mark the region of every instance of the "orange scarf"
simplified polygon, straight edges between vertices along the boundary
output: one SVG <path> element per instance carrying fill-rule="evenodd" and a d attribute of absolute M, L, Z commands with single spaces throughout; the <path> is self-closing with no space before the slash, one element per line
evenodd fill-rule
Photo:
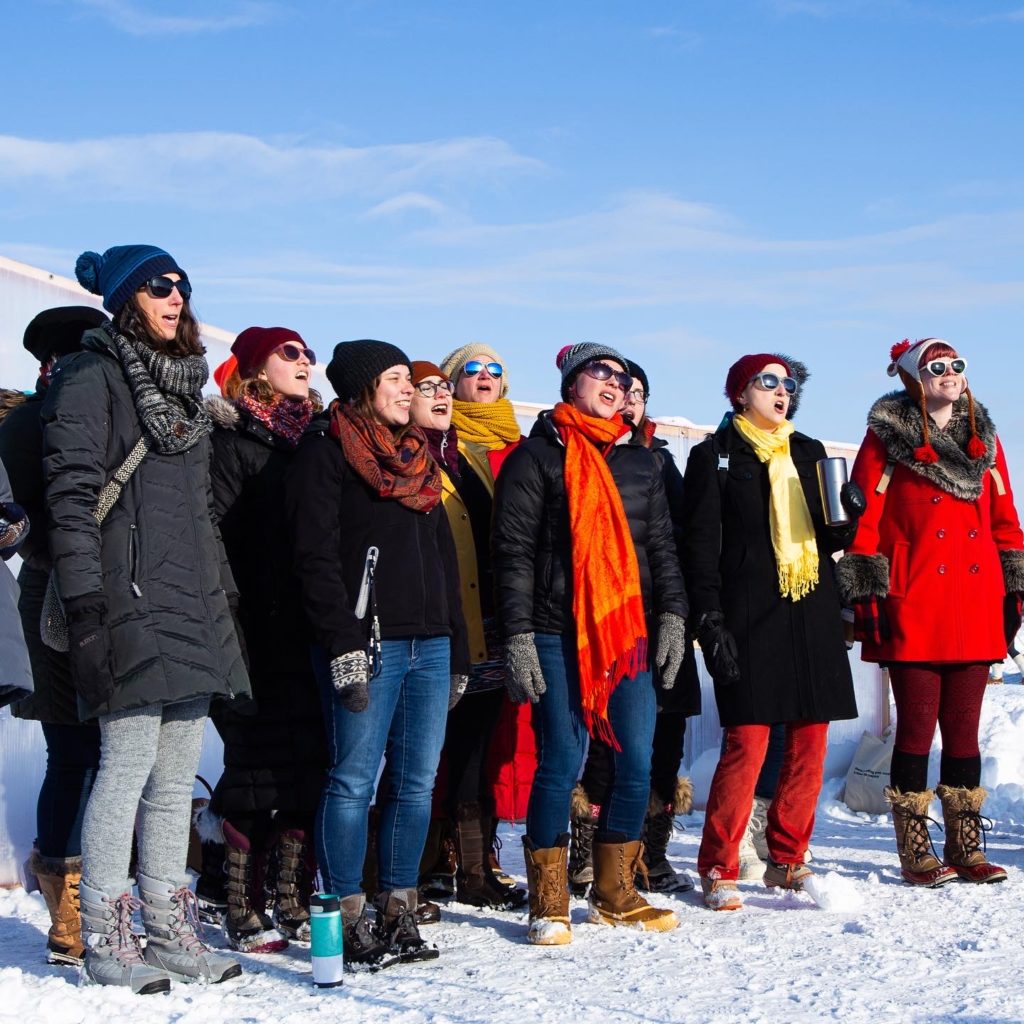
<path fill-rule="evenodd" d="M 620 495 L 605 458 L 612 445 L 631 429 L 618 415 L 609 420 L 585 416 L 567 403 L 558 403 L 551 418 L 565 447 L 564 484 L 567 499 L 573 563 L 573 609 L 577 632 L 577 649 L 583 719 L 591 735 L 620 750 L 608 717 L 608 704 L 611 693 L 623 677 L 632 677 L 647 667 L 647 632 L 637 556 Z"/>

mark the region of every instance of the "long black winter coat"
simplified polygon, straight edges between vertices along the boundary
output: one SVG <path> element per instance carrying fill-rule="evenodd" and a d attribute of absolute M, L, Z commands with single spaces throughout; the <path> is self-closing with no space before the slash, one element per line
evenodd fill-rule
<path fill-rule="evenodd" d="M 500 625 L 505 638 L 524 632 L 559 634 L 574 630 L 572 548 L 564 480 L 565 450 L 548 412 L 541 413 L 530 437 L 507 458 L 497 479 L 492 546 Z M 687 602 L 673 535 L 673 527 L 662 481 L 660 460 L 643 445 L 632 443 L 628 434 L 607 454 L 607 463 L 620 494 L 637 555 L 645 612 L 648 618 L 667 611 L 686 618 Z"/>
<path fill-rule="evenodd" d="M 7 468 L 14 498 L 28 513 L 33 528 L 18 551 L 23 563 L 18 578 L 20 593 L 18 606 L 34 679 L 34 694 L 12 705 L 13 716 L 52 724 L 69 725 L 78 723 L 77 699 L 71 680 L 67 654 L 54 651 L 41 641 L 40 620 L 50 567 L 42 458 L 42 424 L 40 415 L 47 389 L 40 386 L 37 391 L 9 409 L 0 423 L 0 459 Z"/>
<path fill-rule="evenodd" d="M 211 471 L 214 499 L 224 544 L 239 593 L 239 618 L 246 646 L 254 706 L 236 709 L 233 702 L 215 701 L 211 714 L 225 744 L 224 772 L 216 788 L 213 810 L 226 816 L 272 810 L 310 815 L 317 809 L 328 761 L 322 711 L 309 656 L 309 635 L 292 569 L 285 514 L 284 478 L 295 449 L 244 410 L 220 398 L 210 398 L 206 405 L 215 423 Z"/>
<path fill-rule="evenodd" d="M 354 615 L 368 547 L 377 546 L 376 593 L 382 638 L 451 636 L 451 673 L 470 674 L 469 649 L 461 602 L 457 557 L 446 513 L 440 501 L 428 512 L 415 511 L 390 498 L 380 498 L 348 464 L 339 442 L 329 436 L 327 415 L 314 419 L 302 440 L 286 475 L 286 505 L 289 531 L 293 543 L 294 567 L 302 592 L 304 609 L 316 640 L 331 658 L 367 647 L 370 615 L 360 621 Z"/>
<path fill-rule="evenodd" d="M 855 527 L 826 527 L 816 473 L 816 462 L 827 455 L 820 442 L 796 431 L 790 437 L 790 448 L 815 529 L 819 556 L 819 581 L 815 589 L 798 601 L 780 596 L 775 558 L 769 530 L 769 471 L 731 424 L 692 449 L 685 471 L 682 559 L 694 625 L 706 611 L 721 610 L 739 648 L 740 681 L 714 689 L 722 725 L 769 724 L 802 720 L 825 721 L 855 718 L 857 714 L 850 667 L 842 632 L 841 611 L 830 555 L 851 541 Z M 728 454 L 729 462 L 726 480 L 720 480 L 719 456 Z"/>
<path fill-rule="evenodd" d="M 235 590 L 213 513 L 209 466 L 211 445 L 208 436 L 181 455 L 149 451 L 100 527 L 92 516 L 100 492 L 143 433 L 129 387 L 109 336 L 99 328 L 83 335 L 82 350 L 59 361 L 42 410 L 44 473 L 51 529 L 49 543 L 64 600 L 103 594 L 107 602 L 106 626 L 111 644 L 114 686 L 106 701 L 79 708 L 83 718 L 157 704 L 177 703 L 203 695 L 248 695 L 249 686 L 225 592 Z"/>

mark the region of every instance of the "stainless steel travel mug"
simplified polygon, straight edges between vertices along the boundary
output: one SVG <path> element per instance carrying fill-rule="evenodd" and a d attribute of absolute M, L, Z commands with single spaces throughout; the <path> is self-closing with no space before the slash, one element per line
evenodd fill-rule
<path fill-rule="evenodd" d="M 826 524 L 830 525 L 850 522 L 850 517 L 841 502 L 840 494 L 842 486 L 848 481 L 847 464 L 844 457 L 829 457 L 817 461 L 817 472 Z"/>

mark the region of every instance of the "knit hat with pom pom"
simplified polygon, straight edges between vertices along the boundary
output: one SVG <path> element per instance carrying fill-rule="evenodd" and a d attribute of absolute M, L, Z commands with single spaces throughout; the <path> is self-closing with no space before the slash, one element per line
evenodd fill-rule
<path fill-rule="evenodd" d="M 102 255 L 89 251 L 82 253 L 76 261 L 75 272 L 79 283 L 91 293 L 103 296 L 103 306 L 116 316 L 137 288 L 152 277 L 170 273 L 178 273 L 182 279 L 188 280 L 187 275 L 168 252 L 153 246 L 137 244 L 118 246 L 107 249 Z"/>
<path fill-rule="evenodd" d="M 619 363 L 628 374 L 628 359 L 610 346 L 594 343 L 578 343 L 580 344 L 564 346 L 556 356 L 556 365 L 562 374 L 561 393 L 562 400 L 568 402 L 570 398 L 569 390 L 579 373 L 586 364 L 594 360 L 610 359 Z"/>

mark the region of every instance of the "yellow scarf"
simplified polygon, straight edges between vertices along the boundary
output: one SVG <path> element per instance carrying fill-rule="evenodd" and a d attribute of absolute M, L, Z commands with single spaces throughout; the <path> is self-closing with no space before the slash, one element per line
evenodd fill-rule
<path fill-rule="evenodd" d="M 788 419 L 772 432 L 755 427 L 745 416 L 735 415 L 732 422 L 737 431 L 750 445 L 759 461 L 767 464 L 770 484 L 769 525 L 777 565 L 780 593 L 796 601 L 810 592 L 818 584 L 819 560 L 815 533 L 801 483 L 791 456 L 789 439 L 795 428 Z"/>
<path fill-rule="evenodd" d="M 478 444 L 489 450 L 499 449 L 518 441 L 522 435 L 510 400 L 503 398 L 491 403 L 477 403 L 455 400 L 453 404 L 452 424 L 456 427 L 460 441 L 466 441 Z"/>

